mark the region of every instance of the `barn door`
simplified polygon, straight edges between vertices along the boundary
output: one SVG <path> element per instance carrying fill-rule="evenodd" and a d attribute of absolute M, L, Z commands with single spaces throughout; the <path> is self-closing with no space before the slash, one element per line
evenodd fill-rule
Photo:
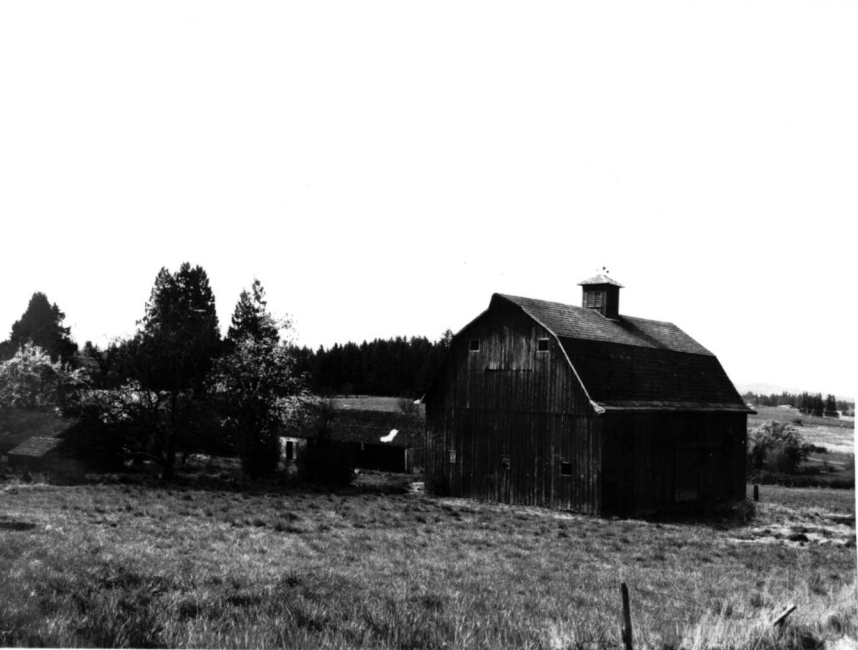
<path fill-rule="evenodd" d="M 674 476 L 675 480 L 674 499 L 675 503 L 697 500 L 699 495 L 700 465 L 700 449 L 696 448 L 676 449 L 675 455 Z"/>

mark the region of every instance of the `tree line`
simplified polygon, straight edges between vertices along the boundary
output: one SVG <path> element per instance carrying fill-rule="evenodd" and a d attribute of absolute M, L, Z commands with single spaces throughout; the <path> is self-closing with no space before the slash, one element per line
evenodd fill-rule
<path fill-rule="evenodd" d="M 114 457 L 154 460 L 161 465 L 165 479 L 173 475 L 175 466 L 196 451 L 239 455 L 246 473 L 255 477 L 272 473 L 280 457 L 280 437 L 316 418 L 326 407 L 317 395 L 339 393 L 405 396 L 422 395 L 453 334 L 448 330 L 437 343 L 418 337 L 336 345 L 314 351 L 294 345 L 290 320 L 275 317 L 268 311 L 264 288 L 257 279 L 239 295 L 226 337 L 221 336 L 213 293 L 205 269 L 184 262 L 175 273 L 163 267 L 158 273 L 135 334 L 100 347 L 88 340 L 80 350 L 63 323 L 66 315 L 41 292 L 35 293 L 22 317 L 14 323 L 9 338 L 0 344 L 0 407 L 54 409 L 77 416 L 98 438 L 94 447 L 111 449 Z"/>
<path fill-rule="evenodd" d="M 307 373 L 313 391 L 319 394 L 363 395 L 409 397 L 419 397 L 425 393 L 435 371 L 440 365 L 454 335 L 448 328 L 437 341 L 431 341 L 425 337 L 397 337 L 389 339 L 375 339 L 369 342 L 336 344 L 329 348 L 321 346 L 315 351 L 305 347 L 291 347 L 300 370 Z"/>
<path fill-rule="evenodd" d="M 786 392 L 779 394 L 759 394 L 749 391 L 743 395 L 743 399 L 749 403 L 762 406 L 790 406 L 797 409 L 804 414 L 822 417 L 839 417 L 840 412 L 846 415 L 854 415 L 855 403 L 845 400 L 837 400 L 834 395 L 830 394 L 823 398 L 822 393 L 814 393 L 804 392 L 795 394 Z"/>

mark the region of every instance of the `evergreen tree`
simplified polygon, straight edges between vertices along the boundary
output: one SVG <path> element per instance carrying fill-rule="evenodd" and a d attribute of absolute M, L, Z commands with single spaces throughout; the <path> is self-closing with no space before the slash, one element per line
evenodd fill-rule
<path fill-rule="evenodd" d="M 26 343 L 31 342 L 46 352 L 53 362 L 69 363 L 78 349 L 77 344 L 70 339 L 70 328 L 61 326 L 65 315 L 56 304 L 51 305 L 44 293 L 36 292 L 31 298 L 27 309 L 19 320 L 13 324 L 8 343 L 3 345 L 5 356 L 11 356 Z"/>
<path fill-rule="evenodd" d="M 194 426 L 194 415 L 205 396 L 205 379 L 220 348 L 220 336 L 214 298 L 206 272 L 200 266 L 192 267 L 186 261 L 174 275 L 164 268 L 159 271 L 137 335 L 122 347 L 123 373 L 139 384 L 140 389 L 149 393 L 148 400 L 156 411 L 166 416 L 157 418 L 158 425 L 155 432 L 155 456 L 163 465 L 165 478 L 172 478 L 177 448 L 183 433 L 190 433 Z"/>
<path fill-rule="evenodd" d="M 249 337 L 257 341 L 269 341 L 276 344 L 279 340 L 279 329 L 275 321 L 267 311 L 267 302 L 265 298 L 265 291 L 258 279 L 254 279 L 250 294 L 245 288 L 241 293 L 233 314 L 227 337 L 230 343 L 234 345 L 243 339 Z"/>
<path fill-rule="evenodd" d="M 280 437 L 285 429 L 299 419 L 309 399 L 303 375 L 296 371 L 296 360 L 290 348 L 280 342 L 279 330 L 290 328 L 288 320 L 277 321 L 267 312 L 263 289 L 257 279 L 254 283 L 252 297 L 246 290 L 241 293 L 229 331 L 230 352 L 217 361 L 209 382 L 218 396 L 221 412 L 226 416 L 224 424 L 235 440 L 241 456 L 243 470 L 252 478 L 264 477 L 276 469 L 280 455 Z"/>
<path fill-rule="evenodd" d="M 830 417 L 839 417 L 839 415 L 834 395 L 830 394 L 826 397 L 824 409 L 824 415 Z"/>

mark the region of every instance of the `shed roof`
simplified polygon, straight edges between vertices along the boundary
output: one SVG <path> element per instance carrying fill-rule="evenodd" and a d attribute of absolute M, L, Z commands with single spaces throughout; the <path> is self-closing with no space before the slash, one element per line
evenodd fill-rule
<path fill-rule="evenodd" d="M 57 447 L 65 441 L 61 438 L 45 437 L 31 437 L 7 452 L 9 456 L 17 456 L 42 457 Z"/>
<path fill-rule="evenodd" d="M 617 319 L 607 319 L 595 310 L 557 303 L 495 293 L 491 301 L 501 300 L 513 303 L 555 335 L 591 402 L 598 411 L 722 411 L 751 412 L 738 393 L 715 356 L 674 324 L 620 315 Z"/>
<path fill-rule="evenodd" d="M 423 447 L 423 416 L 408 416 L 404 414 L 387 411 L 349 409 L 337 408 L 335 417 L 328 425 L 327 435 L 330 440 L 356 443 L 384 445 L 403 448 Z M 310 427 L 294 437 L 315 439 L 323 436 L 315 428 Z M 382 442 L 380 438 L 388 435 L 395 428 L 398 432 L 391 442 Z"/>

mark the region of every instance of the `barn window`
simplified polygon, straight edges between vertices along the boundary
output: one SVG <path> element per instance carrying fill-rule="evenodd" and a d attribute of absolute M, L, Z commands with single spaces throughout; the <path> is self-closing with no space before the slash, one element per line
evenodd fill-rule
<path fill-rule="evenodd" d="M 593 291 L 587 291 L 586 294 L 586 306 L 591 308 L 595 306 L 595 302 L 594 293 Z"/>
<path fill-rule="evenodd" d="M 595 292 L 595 307 L 598 308 L 602 307 L 603 296 L 603 292 Z"/>
<path fill-rule="evenodd" d="M 505 455 L 501 457 L 501 469 L 504 470 L 509 470 L 510 468 L 510 457 L 507 455 Z"/>
<path fill-rule="evenodd" d="M 571 476 L 572 472 L 571 467 L 571 462 L 563 461 L 561 464 L 561 476 Z"/>
<path fill-rule="evenodd" d="M 469 350 L 472 352 L 476 352 L 480 350 L 480 343 L 479 339 L 471 339 L 469 345 Z"/>
<path fill-rule="evenodd" d="M 538 338 L 537 352 L 549 352 L 549 338 Z"/>
<path fill-rule="evenodd" d="M 448 455 L 449 463 L 452 464 L 456 464 L 456 450 L 454 449 L 449 449 L 448 451 Z"/>

